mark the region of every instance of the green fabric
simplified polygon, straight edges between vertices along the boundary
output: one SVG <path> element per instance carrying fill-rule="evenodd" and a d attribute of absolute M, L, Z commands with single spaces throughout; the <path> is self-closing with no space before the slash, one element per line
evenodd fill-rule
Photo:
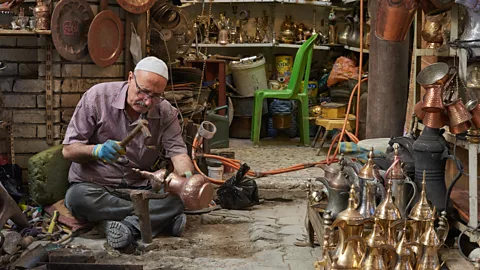
<path fill-rule="evenodd" d="M 288 100 L 295 100 L 299 101 L 299 116 L 298 120 L 300 133 L 300 142 L 306 146 L 309 146 L 309 127 L 308 94 L 306 90 L 302 91 L 304 89 L 308 89 L 308 84 L 315 40 L 316 40 L 319 34 L 315 34 L 306 41 L 298 50 L 296 54 L 291 77 L 287 88 L 283 90 L 256 90 L 254 96 L 254 111 L 252 120 L 251 139 L 256 146 L 259 143 L 263 104 L 263 100 L 267 98 L 283 99 Z M 301 86 L 303 80 L 303 88 Z"/>
<path fill-rule="evenodd" d="M 68 178 L 69 169 L 71 162 L 65 159 L 62 153 L 63 145 L 59 145 L 50 148 L 35 155 L 29 159 L 28 166 L 29 184 L 28 184 L 30 196 L 38 203 L 42 205 L 47 205 L 55 203 L 60 200 L 64 199 L 66 191 L 69 185 Z"/>

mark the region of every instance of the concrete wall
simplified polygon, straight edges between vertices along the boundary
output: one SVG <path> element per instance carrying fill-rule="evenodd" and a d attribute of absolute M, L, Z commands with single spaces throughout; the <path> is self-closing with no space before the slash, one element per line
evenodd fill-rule
<path fill-rule="evenodd" d="M 28 160 L 32 155 L 50 147 L 46 142 L 45 105 L 45 53 L 44 48 L 47 36 L 0 36 L 0 60 L 6 62 L 8 66 L 6 70 L 0 73 L 0 120 L 8 120 L 14 122 L 14 141 L 16 161 L 23 169 L 27 168 Z M 55 50 L 53 56 L 54 96 L 53 101 L 54 113 L 54 134 L 55 144 L 60 144 L 69 121 L 78 102 L 85 91 L 98 82 L 123 80 L 124 72 L 124 54 L 122 54 L 114 65 L 106 68 L 96 66 L 88 55 L 82 59 L 75 62 L 71 62 L 61 57 Z M 6 136 L 6 131 L 0 129 L 0 155 L 9 154 L 9 141 Z M 126 13 L 114 0 L 109 2 L 109 9 L 117 13 L 124 23 Z M 98 1 L 89 1 L 95 15 L 98 11 Z"/>

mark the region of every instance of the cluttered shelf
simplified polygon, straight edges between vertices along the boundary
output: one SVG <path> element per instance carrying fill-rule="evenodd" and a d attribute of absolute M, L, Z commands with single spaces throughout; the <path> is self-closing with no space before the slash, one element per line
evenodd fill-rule
<path fill-rule="evenodd" d="M 299 44 L 284 44 L 262 43 L 248 43 L 226 44 L 224 45 L 216 43 L 207 44 L 203 43 L 199 43 L 198 46 L 201 47 L 222 48 L 222 47 L 229 48 L 234 48 L 257 47 L 267 47 L 290 48 L 294 48 L 298 49 L 302 46 Z M 346 45 L 344 46 L 338 46 L 334 45 L 333 47 L 338 47 L 357 52 L 360 52 L 360 49 L 355 47 L 351 47 Z M 327 45 L 316 45 L 315 44 L 314 49 L 319 50 L 330 50 L 331 46 Z M 369 51 L 365 49 L 362 51 L 365 53 L 369 53 Z M 196 44 L 192 44 L 192 47 L 196 47 Z"/>
<path fill-rule="evenodd" d="M 0 29 L 0 35 L 49 35 L 51 34 L 51 30 L 20 30 L 4 29 Z"/>
<path fill-rule="evenodd" d="M 465 139 L 456 139 L 456 138 L 455 134 L 450 133 L 449 130 L 448 126 L 445 126 L 445 132 L 443 135 L 446 141 L 452 144 L 456 144 L 457 146 L 468 150 L 469 146 L 469 142 Z M 424 127 L 425 127 L 422 123 L 418 123 L 418 125 L 417 129 L 421 131 L 423 131 Z M 480 153 L 480 148 L 477 148 L 477 152 Z"/>
<path fill-rule="evenodd" d="M 416 55 L 419 56 L 436 56 L 447 57 L 456 56 L 456 50 L 450 49 L 442 50 L 434 49 L 430 49 L 426 48 L 428 49 L 418 49 L 414 50 Z"/>
<path fill-rule="evenodd" d="M 271 3 L 292 4 L 300 4 L 311 5 L 322 6 L 326 6 L 328 7 L 332 5 L 332 3 L 328 1 L 319 1 L 299 0 L 212 0 L 212 3 L 227 3 L 231 4 L 246 3 Z M 188 0 L 184 2 L 187 3 L 203 3 L 203 1 L 197 0 Z"/>

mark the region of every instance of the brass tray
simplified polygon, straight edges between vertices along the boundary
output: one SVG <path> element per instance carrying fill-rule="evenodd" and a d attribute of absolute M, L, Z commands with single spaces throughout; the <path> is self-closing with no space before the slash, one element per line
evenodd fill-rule
<path fill-rule="evenodd" d="M 93 11 L 91 9 L 89 4 L 84 0 L 61 0 L 56 6 L 52 14 L 51 27 L 52 37 L 55 47 L 61 56 L 66 59 L 72 61 L 78 60 L 84 57 L 88 53 L 87 37 L 90 24 L 94 17 Z"/>
<path fill-rule="evenodd" d="M 88 47 L 89 53 L 94 63 L 101 67 L 106 67 L 112 65 L 119 57 L 122 51 L 124 39 L 124 32 L 122 23 L 119 17 L 111 10 L 104 10 L 97 14 L 97 15 L 92 22 L 88 34 Z"/>

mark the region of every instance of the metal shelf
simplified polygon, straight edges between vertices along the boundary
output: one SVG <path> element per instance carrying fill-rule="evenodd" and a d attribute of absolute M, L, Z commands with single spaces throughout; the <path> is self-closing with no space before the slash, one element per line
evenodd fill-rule
<path fill-rule="evenodd" d="M 284 44 L 262 43 L 254 43 L 232 44 L 228 44 L 224 45 L 218 44 L 205 44 L 201 43 L 197 45 L 200 47 L 217 48 L 237 48 L 258 47 L 265 47 L 272 48 L 276 47 L 281 48 L 294 48 L 298 49 L 302 46 L 298 44 Z M 319 50 L 330 50 L 330 47 L 327 45 L 320 45 L 318 46 L 314 46 L 314 49 Z M 192 47 L 196 47 L 196 45 L 192 43 Z"/>
<path fill-rule="evenodd" d="M 32 30 L 34 31 L 28 30 L 20 30 L 4 29 L 0 29 L 0 35 L 49 35 L 51 34 L 51 30 Z"/>
<path fill-rule="evenodd" d="M 212 3 L 224 3 L 231 4 L 236 3 L 234 4 L 243 3 L 273 3 L 290 4 L 311 5 L 320 6 L 324 6 L 328 7 L 333 5 L 332 4 L 331 2 L 324 1 L 320 1 L 298 0 L 213 0 Z M 183 3 L 203 3 L 203 1 L 201 0 L 187 0 Z"/>
<path fill-rule="evenodd" d="M 360 48 L 355 47 L 351 47 L 346 45 L 344 47 L 345 49 L 357 52 L 360 52 Z M 367 49 L 363 49 L 363 53 L 369 53 L 369 50 Z"/>
<path fill-rule="evenodd" d="M 418 56 L 432 56 L 449 57 L 456 56 L 456 50 L 451 49 L 449 48 L 448 50 L 444 51 L 439 51 L 436 49 L 418 49 L 414 50 L 417 57 Z"/>

